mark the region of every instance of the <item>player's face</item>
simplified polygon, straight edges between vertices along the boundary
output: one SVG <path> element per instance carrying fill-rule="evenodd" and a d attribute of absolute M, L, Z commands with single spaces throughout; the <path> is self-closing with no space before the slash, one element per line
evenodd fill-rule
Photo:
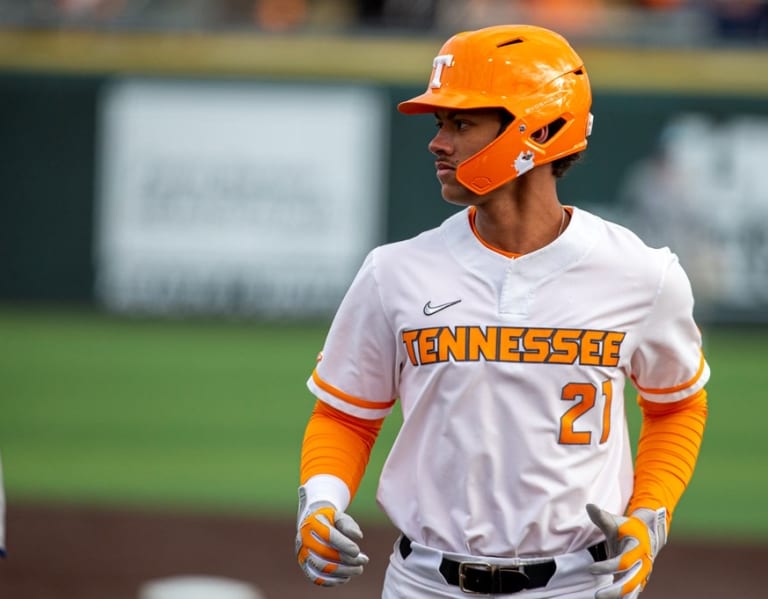
<path fill-rule="evenodd" d="M 456 178 L 456 166 L 482 149 L 496 138 L 501 128 L 501 116 L 498 110 L 492 109 L 461 111 L 438 110 L 435 114 L 438 131 L 429 144 L 429 149 L 436 157 L 435 165 L 443 197 L 448 202 L 459 205 L 474 205 L 480 203 L 483 197 L 474 193 L 460 183 Z"/>

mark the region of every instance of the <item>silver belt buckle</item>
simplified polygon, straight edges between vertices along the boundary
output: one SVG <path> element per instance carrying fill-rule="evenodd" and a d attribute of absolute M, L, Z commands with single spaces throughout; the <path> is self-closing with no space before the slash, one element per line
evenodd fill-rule
<path fill-rule="evenodd" d="M 515 566 L 503 566 L 481 562 L 461 562 L 459 565 L 459 587 L 462 592 L 475 595 L 497 594 L 502 592 L 501 585 L 501 572 L 503 572 L 516 575 L 511 580 L 514 580 L 516 588 L 509 589 L 505 589 L 503 593 L 516 593 L 528 587 L 529 578 L 523 565 Z M 490 573 L 490 588 L 487 593 L 466 588 L 467 567 L 488 572 Z M 510 581 L 509 577 L 506 581 Z"/>
<path fill-rule="evenodd" d="M 491 573 L 492 580 L 498 567 L 489 563 L 479 562 L 459 562 L 459 587 L 462 592 L 469 594 L 479 595 L 486 594 L 481 592 L 468 589 L 465 587 L 466 575 L 466 569 L 471 567 L 472 568 L 481 570 L 485 570 Z"/>

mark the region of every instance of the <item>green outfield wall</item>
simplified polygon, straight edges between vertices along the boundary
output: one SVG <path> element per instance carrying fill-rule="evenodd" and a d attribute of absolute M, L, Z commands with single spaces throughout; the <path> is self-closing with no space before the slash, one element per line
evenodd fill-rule
<path fill-rule="evenodd" d="M 371 143 L 385 145 L 386 165 L 380 186 L 386 203 L 382 241 L 403 239 L 435 224 L 454 209 L 440 200 L 426 145 L 434 129 L 431 117 L 404 117 L 395 110 L 396 102 L 422 91 L 426 74 L 441 40 L 422 39 L 291 36 L 118 34 L 0 31 L 0 177 L 3 187 L 0 209 L 0 253 L 3 257 L 0 300 L 93 302 L 94 294 L 94 244 L 100 155 L 99 106 L 104 91 L 114 82 L 132 78 L 202 82 L 214 86 L 230 81 L 280 85 L 297 81 L 311 85 L 358 85 L 377 93 L 386 106 L 387 129 L 382 137 L 371 134 Z M 703 190 L 714 207 L 731 201 L 731 213 L 751 211 L 750 198 L 761 198 L 765 188 L 757 174 L 768 155 L 768 146 L 750 136 L 748 130 L 761 130 L 768 118 L 768 52 L 739 50 L 668 50 L 612 48 L 580 48 L 593 81 L 595 125 L 588 152 L 562 183 L 562 202 L 603 211 L 610 217 L 632 198 L 632 174 L 665 155 L 672 132 L 683 129 L 689 148 L 711 148 L 707 156 L 672 144 L 680 156 L 697 156 L 684 164 L 689 181 L 704 181 L 701 171 L 719 176 Z M 729 296 L 714 296 L 710 305 L 756 317 L 768 306 L 768 239 L 748 227 L 754 215 L 728 230 L 708 232 L 738 245 L 745 258 L 731 270 L 758 273 L 752 284 L 737 279 Z M 666 232 L 661 239 L 674 246 L 676 235 Z M 737 292 L 749 297 L 741 304 L 732 298 Z M 671 191 L 663 187 L 651 200 Z M 692 245 L 691 255 L 702 254 Z M 728 199 L 735 188 L 736 200 Z"/>

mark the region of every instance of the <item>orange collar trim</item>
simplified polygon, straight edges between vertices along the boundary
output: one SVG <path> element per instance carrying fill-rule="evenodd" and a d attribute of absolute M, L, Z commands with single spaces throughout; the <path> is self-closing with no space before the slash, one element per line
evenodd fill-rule
<path fill-rule="evenodd" d="M 508 258 L 515 259 L 523 255 L 519 253 L 508 252 L 495 247 L 484 240 L 479 234 L 476 228 L 475 222 L 476 214 L 476 206 L 470 206 L 468 213 L 469 223 L 472 231 L 477 240 L 485 247 L 494 252 L 502 255 Z"/>
<path fill-rule="evenodd" d="M 510 252 L 500 249 L 490 244 L 483 239 L 478 232 L 475 225 L 476 211 L 476 206 L 470 206 L 468 212 L 469 225 L 476 239 L 485 247 L 494 252 L 502 255 L 508 258 L 515 259 L 520 257 L 524 254 Z M 572 210 L 567 207 L 563 208 L 572 216 Z"/>

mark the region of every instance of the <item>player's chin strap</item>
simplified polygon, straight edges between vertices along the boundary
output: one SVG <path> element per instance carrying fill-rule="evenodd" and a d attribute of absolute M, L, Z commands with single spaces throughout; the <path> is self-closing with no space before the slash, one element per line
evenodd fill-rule
<path fill-rule="evenodd" d="M 637 509 L 629 516 L 619 516 L 606 511 L 593 504 L 588 504 L 586 508 L 590 518 L 605 534 L 608 547 L 608 559 L 594 564 L 591 570 L 593 574 L 611 574 L 614 578 L 612 584 L 599 590 L 595 595 L 596 599 L 635 599 L 645 587 L 650 576 L 654 560 L 667 541 L 667 516 L 665 507 L 655 510 L 644 508 Z"/>

